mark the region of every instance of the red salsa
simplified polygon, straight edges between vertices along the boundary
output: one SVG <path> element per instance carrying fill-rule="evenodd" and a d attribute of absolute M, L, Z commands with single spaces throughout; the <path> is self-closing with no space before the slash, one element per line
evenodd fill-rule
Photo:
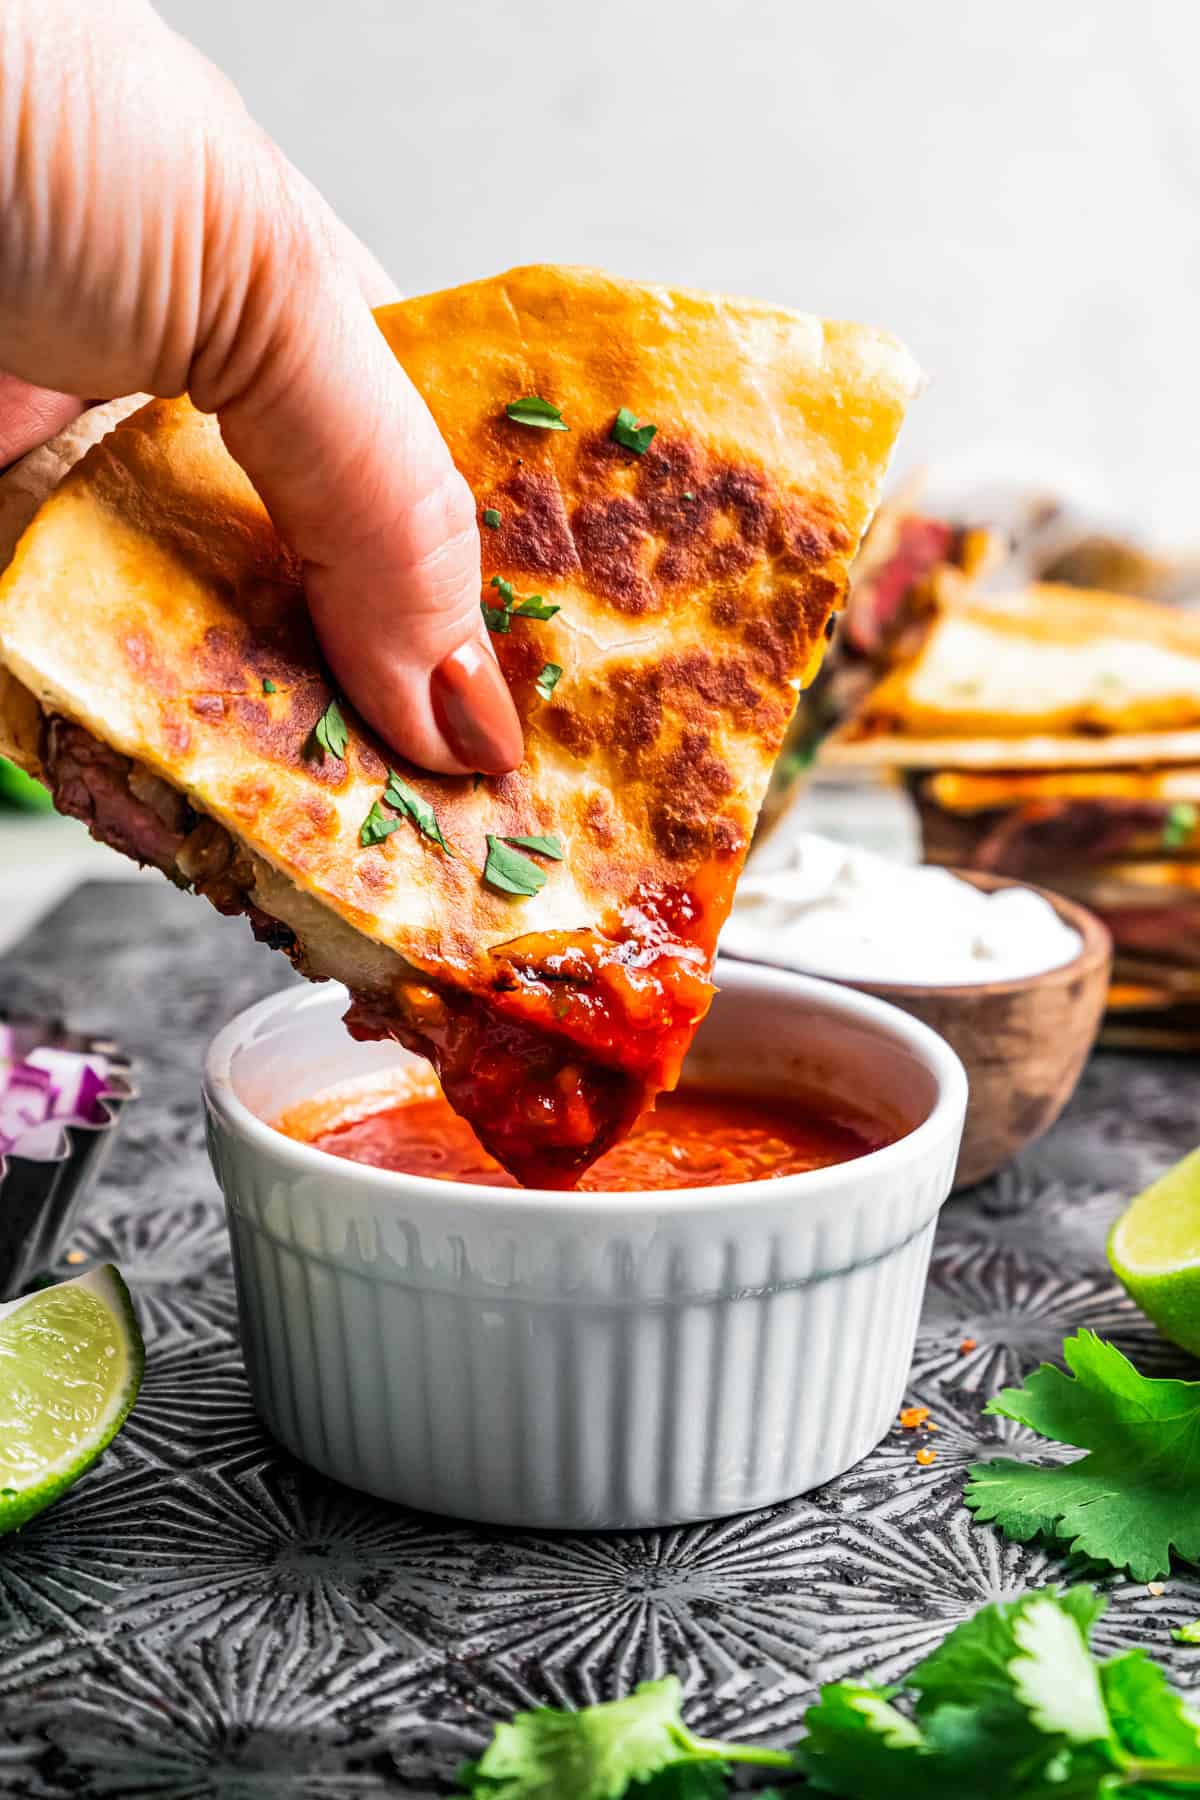
<path fill-rule="evenodd" d="M 851 1160 L 889 1141 L 895 1134 L 864 1117 L 829 1117 L 815 1105 L 753 1098 L 734 1092 L 688 1086 L 659 1097 L 656 1107 L 584 1174 L 578 1184 L 583 1190 L 616 1192 L 705 1187 L 775 1178 Z M 351 1161 L 428 1178 L 514 1188 L 519 1185 L 480 1144 L 469 1125 L 427 1081 L 399 1103 L 384 1090 L 357 1089 L 318 1097 L 280 1120 L 280 1128 L 322 1150 Z"/>

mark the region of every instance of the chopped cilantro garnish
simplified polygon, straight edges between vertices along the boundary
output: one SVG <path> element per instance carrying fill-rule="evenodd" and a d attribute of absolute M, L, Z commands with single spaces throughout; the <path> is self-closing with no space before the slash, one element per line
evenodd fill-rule
<path fill-rule="evenodd" d="M 562 666 L 547 661 L 543 666 L 536 680 L 536 690 L 543 699 L 549 700 L 564 672 Z"/>
<path fill-rule="evenodd" d="M 564 421 L 560 409 L 551 402 L 537 396 L 529 396 L 507 404 L 505 410 L 509 419 L 519 424 L 540 429 L 559 431 L 566 431 L 570 429 Z"/>
<path fill-rule="evenodd" d="M 542 855 L 559 862 L 564 859 L 565 854 L 561 841 L 555 833 L 544 835 L 531 835 L 509 836 L 502 840 L 510 845 Z"/>
<path fill-rule="evenodd" d="M 275 682 L 268 678 L 262 679 L 262 692 L 266 695 L 274 694 L 277 690 Z"/>
<path fill-rule="evenodd" d="M 682 497 L 685 500 L 690 501 L 694 501 L 696 497 L 695 493 L 689 490 L 683 492 Z"/>
<path fill-rule="evenodd" d="M 483 512 L 483 522 L 485 526 L 491 529 L 497 529 L 501 523 L 501 515 L 497 509 L 489 508 Z"/>
<path fill-rule="evenodd" d="M 634 413 L 628 407 L 620 407 L 610 433 L 613 441 L 640 456 L 645 454 L 657 431 L 657 427 L 651 424 L 639 425 Z"/>
<path fill-rule="evenodd" d="M 516 617 L 546 620 L 554 616 L 561 608 L 559 604 L 546 602 L 541 595 L 533 595 L 523 598 L 517 597 L 510 581 L 494 575 L 489 584 L 499 592 L 503 605 L 499 607 L 489 605 L 486 601 L 481 601 L 481 608 L 487 629 L 496 633 L 507 634 L 511 631 L 511 618 Z"/>
<path fill-rule="evenodd" d="M 328 754 L 340 759 L 345 757 L 348 741 L 347 727 L 338 702 L 335 697 L 329 703 L 314 728 L 313 740 L 323 755 Z"/>
<path fill-rule="evenodd" d="M 360 844 L 365 847 L 376 845 L 384 840 L 400 827 L 401 819 L 390 816 L 383 811 L 381 804 L 377 799 L 372 805 L 360 829 Z"/>
<path fill-rule="evenodd" d="M 546 884 L 547 874 L 518 850 L 510 846 L 503 838 L 488 834 L 487 839 L 487 857 L 483 877 L 488 884 L 504 893 L 521 896 L 535 895 Z"/>
<path fill-rule="evenodd" d="M 521 600 L 512 608 L 513 616 L 546 620 L 556 615 L 562 609 L 558 603 L 549 603 L 540 595 L 535 594 Z"/>
<path fill-rule="evenodd" d="M 437 844 L 448 855 L 452 854 L 442 832 L 432 805 L 394 771 L 389 769 L 384 799 L 392 808 L 410 818 L 424 836 Z"/>

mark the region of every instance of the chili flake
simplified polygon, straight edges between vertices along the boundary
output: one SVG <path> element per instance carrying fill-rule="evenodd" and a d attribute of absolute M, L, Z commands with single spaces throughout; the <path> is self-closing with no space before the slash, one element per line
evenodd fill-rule
<path fill-rule="evenodd" d="M 958 1352 L 962 1355 L 968 1354 L 977 1348 L 977 1340 L 973 1337 L 966 1337 L 961 1341 Z"/>
<path fill-rule="evenodd" d="M 929 1408 L 921 1406 L 909 1406 L 901 1410 L 899 1417 L 899 1423 L 906 1430 L 914 1430 L 925 1423 L 929 1417 Z"/>
<path fill-rule="evenodd" d="M 915 1459 L 917 1463 L 923 1467 L 928 1467 L 936 1461 L 937 1451 L 928 1447 L 923 1447 L 916 1452 Z"/>

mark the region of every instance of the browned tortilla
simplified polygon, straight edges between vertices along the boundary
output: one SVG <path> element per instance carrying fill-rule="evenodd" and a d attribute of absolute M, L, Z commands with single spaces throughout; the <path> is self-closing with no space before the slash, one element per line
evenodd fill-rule
<path fill-rule="evenodd" d="M 347 709 L 346 758 L 314 752 L 313 731 L 332 695 L 309 625 L 296 566 L 211 420 L 182 402 L 157 401 L 116 427 L 45 501 L 0 586 L 0 663 L 44 711 L 64 716 L 181 790 L 261 861 L 255 904 L 322 944 L 309 972 L 339 974 L 383 1013 L 399 996 L 411 1042 L 414 979 L 534 1030 L 564 1065 L 577 1055 L 634 1083 L 640 1103 L 671 1080 L 707 997 L 706 973 L 798 687 L 813 675 L 917 374 L 908 354 L 884 334 L 748 303 L 621 282 L 595 271 L 534 267 L 383 310 L 379 325 L 430 407 L 480 507 L 500 513 L 498 528 L 482 528 L 484 599 L 497 602 L 494 575 L 561 608 L 551 620 L 518 619 L 494 640 L 524 721 L 527 759 L 515 774 L 479 783 L 399 770 L 435 811 L 450 854 L 406 822 L 381 844 L 363 847 L 359 832 L 395 761 Z M 617 1023 L 597 1024 L 595 946 L 643 942 L 649 923 L 698 977 L 672 1018 L 658 976 L 620 985 Z M 483 879 L 487 835 L 555 834 L 565 854 L 539 861 L 546 885 L 529 899 L 499 893 Z M 509 419 L 505 404 L 531 394 L 558 405 L 569 431 L 534 430 Z M 620 407 L 658 428 L 643 456 L 612 440 Z M 548 700 L 536 688 L 545 663 L 564 671 Z"/>

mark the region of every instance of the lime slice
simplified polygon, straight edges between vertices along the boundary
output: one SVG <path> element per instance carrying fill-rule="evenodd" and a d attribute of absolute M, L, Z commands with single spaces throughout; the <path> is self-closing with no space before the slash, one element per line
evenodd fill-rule
<path fill-rule="evenodd" d="M 1109 1263 L 1131 1296 L 1169 1340 L 1200 1356 L 1200 1149 L 1190 1153 L 1136 1197 L 1112 1229 L 1108 1242 Z"/>
<path fill-rule="evenodd" d="M 0 1534 L 17 1528 L 65 1492 L 110 1442 L 132 1408 L 141 1380 L 145 1352 L 126 1287 L 115 1267 L 107 1266 L 0 1306 Z"/>

